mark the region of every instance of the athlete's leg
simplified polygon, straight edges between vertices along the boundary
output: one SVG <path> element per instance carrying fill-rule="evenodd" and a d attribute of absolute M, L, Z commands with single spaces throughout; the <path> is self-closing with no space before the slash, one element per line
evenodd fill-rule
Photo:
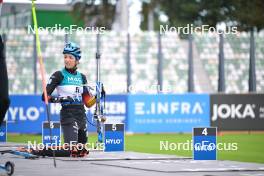
<path fill-rule="evenodd" d="M 79 129 L 78 132 L 78 143 L 86 144 L 87 142 L 87 128 L 81 128 L 83 129 Z"/>
<path fill-rule="evenodd" d="M 61 125 L 64 137 L 64 143 L 70 144 L 71 143 L 77 143 L 78 141 L 78 125 L 74 117 L 74 114 L 72 113 L 72 109 L 70 109 L 62 107 L 60 114 L 60 117 Z"/>
<path fill-rule="evenodd" d="M 73 122 L 75 123 L 67 124 L 62 125 L 62 127 L 64 138 L 64 143 L 71 144 L 76 144 L 78 141 L 78 127 L 77 122 Z"/>
<path fill-rule="evenodd" d="M 78 130 L 78 143 L 82 143 L 83 144 L 87 143 L 87 126 L 86 115 L 84 111 L 81 111 L 79 116 L 75 119 L 77 120 L 79 129 Z"/>

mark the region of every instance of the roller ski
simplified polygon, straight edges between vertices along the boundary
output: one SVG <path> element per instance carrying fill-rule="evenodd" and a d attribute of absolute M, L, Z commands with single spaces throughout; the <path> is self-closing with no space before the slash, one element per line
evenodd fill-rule
<path fill-rule="evenodd" d="M 7 154 L 11 154 L 24 157 L 26 159 L 36 159 L 40 157 L 31 153 L 27 150 L 23 148 L 20 148 L 16 150 L 4 150 L 0 151 L 1 155 L 9 153 Z"/>
<path fill-rule="evenodd" d="M 49 147 L 45 147 L 42 149 L 34 149 L 32 148 L 28 149 L 23 147 L 19 148 L 16 150 L 6 150 L 0 151 L 1 154 L 5 154 L 7 153 L 25 157 L 27 159 L 36 159 L 40 157 L 53 157 L 53 152 L 55 152 L 55 157 L 84 157 L 88 155 L 89 154 L 89 150 L 85 148 L 85 145 L 81 144 L 76 144 L 78 145 L 68 146 L 59 146 Z"/>

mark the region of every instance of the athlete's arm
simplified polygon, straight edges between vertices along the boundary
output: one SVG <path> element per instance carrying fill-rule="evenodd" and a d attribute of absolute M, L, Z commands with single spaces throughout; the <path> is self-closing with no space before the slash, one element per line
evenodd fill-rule
<path fill-rule="evenodd" d="M 87 84 L 87 80 L 85 75 L 81 73 L 82 78 L 83 82 L 83 84 Z M 89 91 L 87 87 L 88 86 L 83 86 L 83 93 L 89 93 Z"/>
<path fill-rule="evenodd" d="M 88 90 L 87 86 L 83 86 L 83 95 L 82 93 L 83 102 L 87 108 L 89 108 L 93 106 L 95 104 L 96 100 L 95 96 L 93 96 L 91 92 Z M 85 75 L 84 74 L 80 74 L 82 75 L 83 84 L 87 84 L 87 80 Z"/>
<path fill-rule="evenodd" d="M 51 95 L 55 88 L 60 84 L 63 79 L 63 75 L 62 75 L 61 71 L 56 71 L 50 78 L 48 82 L 46 87 L 48 98 L 48 99 L 52 101 L 52 99 Z M 42 99 L 44 102 L 44 94 L 42 94 Z"/>

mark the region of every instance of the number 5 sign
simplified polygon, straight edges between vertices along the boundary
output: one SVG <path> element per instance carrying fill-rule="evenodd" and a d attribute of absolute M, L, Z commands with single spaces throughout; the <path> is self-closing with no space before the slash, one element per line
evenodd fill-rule
<path fill-rule="evenodd" d="M 216 140 L 217 128 L 209 128 L 206 127 L 202 128 L 193 128 L 193 156 L 194 160 L 216 160 L 217 152 L 217 142 Z"/>
<path fill-rule="evenodd" d="M 124 138 L 124 128 L 125 130 L 124 124 L 120 124 L 122 123 L 118 124 L 105 124 L 104 130 L 105 130 L 104 134 L 105 134 L 104 138 L 105 150 L 103 151 L 107 152 L 120 151 L 124 151 L 124 143 L 125 145 Z"/>
<path fill-rule="evenodd" d="M 52 122 L 51 120 L 50 124 L 47 122 L 43 122 L 42 127 L 42 143 L 45 145 L 52 145 L 52 144 L 57 146 L 60 145 L 61 141 L 61 129 L 60 122 L 54 122 L 54 121 Z M 52 140 L 50 134 L 50 130 L 51 128 Z"/>

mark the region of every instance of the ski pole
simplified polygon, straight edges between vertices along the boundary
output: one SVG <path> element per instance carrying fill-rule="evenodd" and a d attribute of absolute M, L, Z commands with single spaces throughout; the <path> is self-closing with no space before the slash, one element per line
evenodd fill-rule
<path fill-rule="evenodd" d="M 37 54 L 39 62 L 40 68 L 41 77 L 42 83 L 42 88 L 44 93 L 44 97 L 46 108 L 47 118 L 49 125 L 50 141 L 52 144 L 52 131 L 50 125 L 50 113 L 48 103 L 48 99 L 46 87 L 45 70 L 43 62 L 42 54 L 40 44 L 39 34 L 38 31 L 38 27 L 36 15 L 36 9 L 34 1 L 36 0 L 32 0 L 32 11 L 33 19 L 34 29 L 36 37 Z M 53 151 L 53 155 L 54 167 L 56 167 L 55 152 L 56 151 L 52 150 Z"/>

